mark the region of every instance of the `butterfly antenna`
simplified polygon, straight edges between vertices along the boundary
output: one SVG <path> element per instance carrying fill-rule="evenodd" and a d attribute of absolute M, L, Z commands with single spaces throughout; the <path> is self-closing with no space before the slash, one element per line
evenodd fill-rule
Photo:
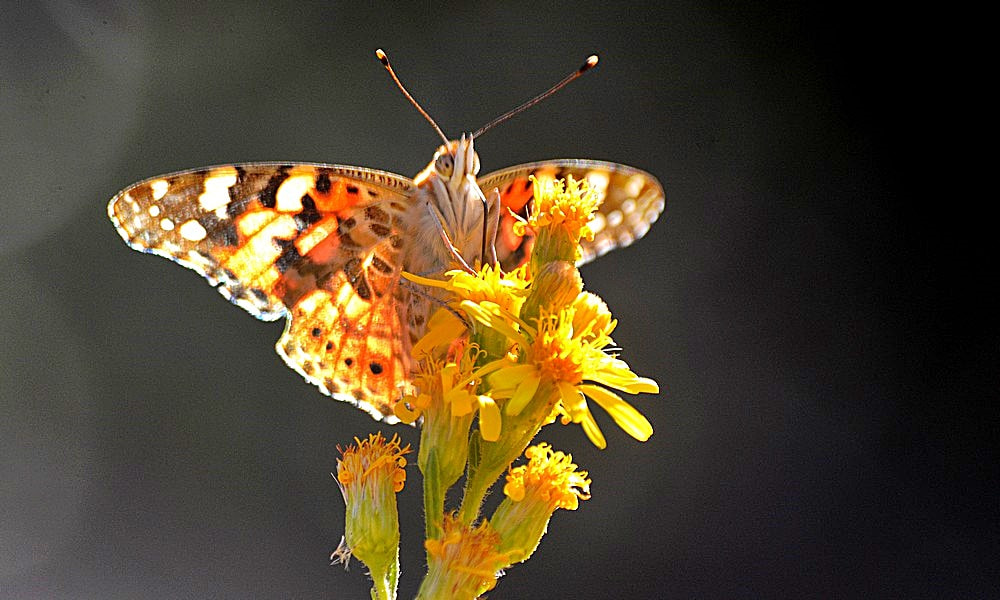
<path fill-rule="evenodd" d="M 382 49 L 376 49 L 376 56 L 386 69 L 402 93 L 430 124 L 441 138 L 447 147 L 449 140 L 447 137 L 431 117 L 408 92 L 393 70 L 386 54 Z"/>
<path fill-rule="evenodd" d="M 598 61 L 598 55 L 591 55 L 586 60 L 582 66 L 549 89 L 506 113 L 494 119 L 473 133 L 473 138 L 477 138 L 490 129 L 546 99 L 597 65 Z"/>

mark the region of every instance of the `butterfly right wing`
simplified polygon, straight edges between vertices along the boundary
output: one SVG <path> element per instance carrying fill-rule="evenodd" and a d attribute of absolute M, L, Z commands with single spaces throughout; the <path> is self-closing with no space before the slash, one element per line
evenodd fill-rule
<path fill-rule="evenodd" d="M 517 236 L 512 232 L 514 220 L 509 211 L 524 217 L 532 199 L 532 186 L 529 175 L 541 179 L 565 179 L 568 175 L 577 180 L 586 180 L 602 196 L 602 201 L 590 224 L 594 237 L 594 241 L 582 240 L 583 257 L 578 263 L 583 264 L 615 248 L 627 246 L 643 236 L 665 208 L 665 199 L 662 187 L 655 177 L 644 171 L 621 164 L 601 161 L 577 159 L 558 159 L 514 166 L 480 177 L 478 183 L 488 197 L 494 188 L 499 189 L 502 207 L 500 228 L 496 243 L 498 257 L 505 269 L 511 269 L 526 261 L 530 254 L 533 237 L 530 233 L 523 236 Z"/>
<path fill-rule="evenodd" d="M 276 350 L 290 366 L 331 396 L 357 404 L 377 418 L 392 417 L 391 405 L 410 379 L 408 322 L 421 316 L 408 314 L 408 294 L 398 283 L 413 201 L 413 184 L 409 179 L 386 172 L 337 165 L 262 163 L 224 166 L 180 172 L 149 179 L 125 189 L 109 202 L 108 213 L 123 239 L 135 250 L 161 255 L 201 274 L 228 299 L 264 321 L 290 316 Z"/>

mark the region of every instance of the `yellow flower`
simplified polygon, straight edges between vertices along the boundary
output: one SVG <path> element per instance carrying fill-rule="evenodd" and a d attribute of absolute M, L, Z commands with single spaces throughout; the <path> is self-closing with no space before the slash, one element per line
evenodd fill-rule
<path fill-rule="evenodd" d="M 486 440 L 496 440 L 501 434 L 501 411 L 491 396 L 478 393 L 477 388 L 489 369 L 474 369 L 476 360 L 483 353 L 477 346 L 465 345 L 453 362 L 428 358 L 423 361 L 421 370 L 416 374 L 414 383 L 417 393 L 403 398 L 394 406 L 394 412 L 403 422 L 412 423 L 422 417 L 421 436 L 418 457 L 418 465 L 424 478 L 425 513 L 428 537 L 439 535 L 444 511 L 445 493 L 461 476 L 465 470 L 469 454 L 469 433 L 474 418 L 478 413 L 480 434 Z"/>
<path fill-rule="evenodd" d="M 487 264 L 474 274 L 461 270 L 446 271 L 444 280 L 432 279 L 404 272 L 403 276 L 413 282 L 425 286 L 444 290 L 453 294 L 453 304 L 466 300 L 474 302 L 489 302 L 497 304 L 507 311 L 517 314 L 524 299 L 529 282 L 527 278 L 526 270 L 522 267 L 506 273 L 499 268 Z"/>
<path fill-rule="evenodd" d="M 572 456 L 559 451 L 554 451 L 549 444 L 543 442 L 529 448 L 524 452 L 529 464 L 510 469 L 503 492 L 512 502 L 520 502 L 527 498 L 544 503 L 551 512 L 558 508 L 569 510 L 577 510 L 579 500 L 589 499 L 589 487 L 591 482 L 586 471 L 576 471 L 576 466 L 572 461 Z"/>
<path fill-rule="evenodd" d="M 398 435 L 387 441 L 379 432 L 363 440 L 355 439 L 356 444 L 340 450 L 343 456 L 337 461 L 337 481 L 346 503 L 345 535 L 333 557 L 343 561 L 353 554 L 367 565 L 373 579 L 376 598 L 394 597 L 398 572 L 399 529 L 396 494 L 403 489 L 406 477 L 404 468 L 407 462 L 404 455 L 410 452 L 410 446 L 402 447 Z"/>
<path fill-rule="evenodd" d="M 494 310 L 466 310 L 475 318 L 492 327 L 499 327 L 523 352 L 517 361 L 509 360 L 488 377 L 492 396 L 497 399 L 509 398 L 503 411 L 509 415 L 518 415 L 535 396 L 540 388 L 549 390 L 564 424 L 571 422 L 580 423 L 593 443 L 603 449 L 606 442 L 587 405 L 587 396 L 607 411 L 621 428 L 640 441 L 645 441 L 653 432 L 647 419 L 608 387 L 631 394 L 659 392 L 655 381 L 638 376 L 622 361 L 603 350 L 613 343 L 610 335 L 616 325 L 605 305 L 593 294 L 581 293 L 571 305 L 553 312 L 542 309 L 535 328 L 524 324 L 519 331 L 501 324 L 503 315 Z"/>
<path fill-rule="evenodd" d="M 526 221 L 515 223 L 514 234 L 523 235 L 528 227 L 535 231 L 536 237 L 531 259 L 532 270 L 537 271 L 543 264 L 557 260 L 575 262 L 581 258 L 579 243 L 581 239 L 593 240 L 593 232 L 588 225 L 594 212 L 601 203 L 601 196 L 585 181 L 577 181 L 570 175 L 565 181 L 549 178 L 532 178 L 534 201 Z"/>
<path fill-rule="evenodd" d="M 421 415 L 425 417 L 424 429 L 428 427 L 427 420 L 435 418 L 440 411 L 442 418 L 460 418 L 467 417 L 469 421 L 478 411 L 480 420 L 480 426 L 484 439 L 495 440 L 500 430 L 500 410 L 491 396 L 477 393 L 478 384 L 492 369 L 474 369 L 477 358 L 482 353 L 476 345 L 466 345 L 456 361 L 446 362 L 442 360 L 427 359 L 420 370 L 415 374 L 414 385 L 418 393 L 404 397 L 394 405 L 395 415 L 406 423 L 414 423 Z M 431 445 L 440 445 L 441 440 L 429 440 Z M 422 440 L 421 452 L 425 445 Z"/>
<path fill-rule="evenodd" d="M 508 557 L 499 551 L 500 537 L 486 521 L 476 526 L 465 525 L 453 515 L 447 515 L 443 521 L 442 533 L 439 537 L 425 540 L 428 559 L 428 572 L 417 595 L 418 599 L 472 599 L 493 588 L 503 566 L 510 563 Z"/>
<path fill-rule="evenodd" d="M 507 497 L 498 508 L 490 522 L 502 538 L 501 549 L 509 554 L 513 563 L 525 560 L 534 552 L 546 530 L 550 517 L 557 508 L 576 510 L 580 500 L 590 499 L 589 488 L 591 482 L 586 471 L 577 471 L 571 456 L 552 449 L 548 444 L 542 443 L 528 448 L 525 452 L 528 464 L 509 469 L 503 492 Z"/>
<path fill-rule="evenodd" d="M 416 283 L 448 292 L 447 306 L 437 310 L 428 332 L 414 347 L 413 354 L 418 357 L 435 353 L 435 349 L 447 345 L 465 330 L 465 324 L 456 315 L 461 313 L 460 308 L 464 302 L 494 306 L 508 314 L 519 314 L 524 303 L 529 282 L 526 265 L 505 274 L 499 267 L 486 265 L 474 274 L 456 270 L 447 272 L 444 280 L 437 280 L 404 273 L 405 277 Z M 503 355 L 507 350 L 504 337 L 489 331 L 473 330 L 469 340 L 486 352 L 480 357 Z"/>

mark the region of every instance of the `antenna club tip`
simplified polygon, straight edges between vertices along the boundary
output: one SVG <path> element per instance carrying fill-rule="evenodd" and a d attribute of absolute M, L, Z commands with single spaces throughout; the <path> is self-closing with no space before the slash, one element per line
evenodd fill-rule
<path fill-rule="evenodd" d="M 387 56 L 383 50 L 380 48 L 375 51 L 375 54 L 378 59 L 383 65 L 388 66 L 388 60 Z"/>
<path fill-rule="evenodd" d="M 581 73 L 590 69 L 594 67 L 598 64 L 599 59 L 596 54 L 588 57 L 580 69 Z"/>

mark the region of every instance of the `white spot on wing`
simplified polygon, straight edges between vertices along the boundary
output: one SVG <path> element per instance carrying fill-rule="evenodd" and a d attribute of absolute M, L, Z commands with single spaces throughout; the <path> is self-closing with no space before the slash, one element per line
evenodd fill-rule
<path fill-rule="evenodd" d="M 207 236 L 207 230 L 197 221 L 192 219 L 187 221 L 180 226 L 178 230 L 181 236 L 190 241 L 198 242 Z"/>
<path fill-rule="evenodd" d="M 167 218 L 165 218 L 160 221 L 161 228 L 167 231 L 170 231 L 174 229 L 174 225 L 173 221 Z"/>
<path fill-rule="evenodd" d="M 150 185 L 153 199 L 157 201 L 161 199 L 166 195 L 169 185 L 167 181 L 163 179 L 154 180 Z"/>
<path fill-rule="evenodd" d="M 202 209 L 206 211 L 213 211 L 230 203 L 229 188 L 236 183 L 238 174 L 235 167 L 230 166 L 228 167 L 221 167 L 210 172 L 206 177 L 204 184 L 204 191 L 199 196 L 199 203 Z"/>
<path fill-rule="evenodd" d="M 284 180 L 278 188 L 276 194 L 276 203 L 275 207 L 278 211 L 285 212 L 300 212 L 303 208 L 301 200 L 303 196 L 313 185 L 313 177 L 310 175 L 294 175 Z"/>
<path fill-rule="evenodd" d="M 160 209 L 158 205 L 152 205 L 148 208 L 148 212 L 150 216 L 155 218 L 156 217 L 160 215 Z"/>

